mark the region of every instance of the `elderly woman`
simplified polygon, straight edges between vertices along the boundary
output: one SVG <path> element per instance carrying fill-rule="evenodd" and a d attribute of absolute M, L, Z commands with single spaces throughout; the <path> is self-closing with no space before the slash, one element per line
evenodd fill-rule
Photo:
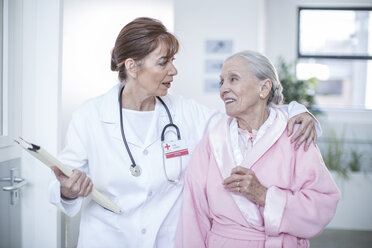
<path fill-rule="evenodd" d="M 220 96 L 224 103 L 229 118 L 223 120 L 208 132 L 196 148 L 186 173 L 183 208 L 177 234 L 176 247 L 266 247 L 309 247 L 308 238 L 318 234 L 334 215 L 340 194 L 322 159 L 321 155 L 316 145 L 312 144 L 307 152 L 296 150 L 287 134 L 286 125 L 288 117 L 286 113 L 273 106 L 281 103 L 283 98 L 281 85 L 274 67 L 266 57 L 256 52 L 244 51 L 229 57 L 224 63 L 221 74 Z"/>

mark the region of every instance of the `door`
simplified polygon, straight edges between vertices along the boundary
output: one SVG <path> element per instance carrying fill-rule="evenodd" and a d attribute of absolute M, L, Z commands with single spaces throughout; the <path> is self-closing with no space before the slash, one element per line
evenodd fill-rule
<path fill-rule="evenodd" d="M 14 140 L 21 136 L 31 141 L 41 144 L 54 154 L 58 151 L 58 107 L 60 59 L 59 55 L 61 47 L 59 40 L 61 27 L 60 13 L 62 9 L 60 0 L 0 0 L 1 11 L 0 26 L 0 37 L 0 98 L 0 178 L 7 178 L 1 180 L 0 187 L 0 248 L 26 248 L 41 247 L 56 248 L 62 247 L 61 233 L 63 229 L 60 219 L 61 213 L 47 201 L 48 178 L 50 171 L 33 158 L 23 153 Z M 16 192 L 9 191 L 22 181 L 23 177 L 29 182 Z M 11 178 L 16 178 L 11 186 Z"/>
<path fill-rule="evenodd" d="M 20 162 L 20 158 L 5 161 L 0 163 L 0 229 L 0 248 L 13 248 L 21 247 L 21 210 L 20 206 L 21 196 L 21 189 L 11 190 L 6 191 L 3 189 L 12 189 L 10 181 L 11 177 L 19 179 L 18 174 Z M 20 183 L 24 184 L 24 180 L 23 182 L 17 182 L 13 183 L 13 187 Z"/>
<path fill-rule="evenodd" d="M 10 0 L 0 0 L 0 59 L 0 139 L 0 248 L 16 248 L 21 247 L 22 239 L 21 213 L 22 191 L 22 187 L 27 183 L 21 178 L 20 169 L 21 160 L 20 157 L 21 154 L 13 140 L 15 136 L 20 130 L 20 126 L 19 122 L 21 109 L 19 104 L 14 101 L 14 93 L 17 87 L 19 89 L 20 82 L 17 76 L 13 75 L 12 71 L 15 60 L 15 54 L 11 51 L 14 51 L 16 43 L 11 39 L 14 39 L 17 32 L 11 25 L 14 27 L 14 17 L 15 6 L 13 2 L 9 7 Z"/>

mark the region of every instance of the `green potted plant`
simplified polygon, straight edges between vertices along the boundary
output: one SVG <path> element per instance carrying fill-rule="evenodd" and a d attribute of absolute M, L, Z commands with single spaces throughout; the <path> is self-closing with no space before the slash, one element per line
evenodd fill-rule
<path fill-rule="evenodd" d="M 363 156 L 363 153 L 353 148 L 352 148 L 350 152 L 351 157 L 349 162 L 348 164 L 348 168 L 353 172 L 357 172 L 361 171 L 361 164 L 362 166 L 361 160 Z"/>
<path fill-rule="evenodd" d="M 320 112 L 314 108 L 315 100 L 314 98 L 315 90 L 318 80 L 314 77 L 310 78 L 306 80 L 299 80 L 296 76 L 294 70 L 294 65 L 286 63 L 284 59 L 280 56 L 277 68 L 279 79 L 283 87 L 284 103 L 288 103 L 292 101 L 296 101 L 306 106 L 311 112 L 316 114 Z"/>
<path fill-rule="evenodd" d="M 345 161 L 345 155 L 344 142 L 344 134 L 342 134 L 340 138 L 337 137 L 335 132 L 332 128 L 329 132 L 330 138 L 329 136 L 326 148 L 322 151 L 323 159 L 326 165 L 330 170 L 334 171 L 338 174 L 344 179 L 348 179 L 348 170 L 347 166 L 344 161 Z"/>

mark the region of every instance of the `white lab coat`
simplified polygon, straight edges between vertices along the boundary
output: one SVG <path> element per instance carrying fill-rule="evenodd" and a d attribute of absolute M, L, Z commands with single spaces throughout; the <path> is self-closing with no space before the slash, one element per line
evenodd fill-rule
<path fill-rule="evenodd" d="M 132 176 L 129 170 L 131 162 L 121 137 L 118 98 L 120 83 L 105 94 L 90 100 L 77 110 L 74 114 L 67 133 L 66 145 L 58 158 L 69 167 L 85 171 L 92 180 L 95 187 L 119 206 L 122 210 L 122 214 L 115 214 L 103 208 L 91 200 L 79 198 L 69 202 L 60 198 L 60 183 L 55 179 L 50 183 L 49 192 L 50 201 L 71 217 L 82 209 L 78 247 L 92 248 L 97 247 L 160 247 L 174 247 L 175 236 L 182 200 L 182 191 L 184 183 L 183 173 L 180 182 L 176 184 L 167 181 L 164 173 L 161 143 L 160 138 L 163 127 L 170 122 L 164 108 L 157 99 L 152 121 L 145 142 L 141 142 L 132 131 L 125 126 L 125 133 L 129 147 L 136 162 L 142 169 L 142 174 L 138 177 Z M 219 121 L 224 115 L 217 111 L 208 109 L 192 100 L 187 100 L 181 97 L 167 95 L 162 98 L 168 107 L 174 122 L 180 129 L 181 137 L 187 143 L 189 154 L 181 158 L 184 172 L 190 157 L 196 145 L 210 127 Z M 179 158 L 174 158 L 166 161 L 168 175 L 172 178 L 177 178 L 179 170 Z M 289 106 L 290 116 L 307 110 L 301 105 L 294 103 Z M 167 135 L 174 135 L 171 131 Z"/>

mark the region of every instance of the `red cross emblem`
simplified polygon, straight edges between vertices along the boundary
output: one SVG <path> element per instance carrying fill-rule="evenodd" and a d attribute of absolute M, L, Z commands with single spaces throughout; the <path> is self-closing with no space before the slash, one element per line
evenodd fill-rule
<path fill-rule="evenodd" d="M 167 145 L 166 143 L 165 147 L 168 151 L 170 147 L 168 144 Z"/>

